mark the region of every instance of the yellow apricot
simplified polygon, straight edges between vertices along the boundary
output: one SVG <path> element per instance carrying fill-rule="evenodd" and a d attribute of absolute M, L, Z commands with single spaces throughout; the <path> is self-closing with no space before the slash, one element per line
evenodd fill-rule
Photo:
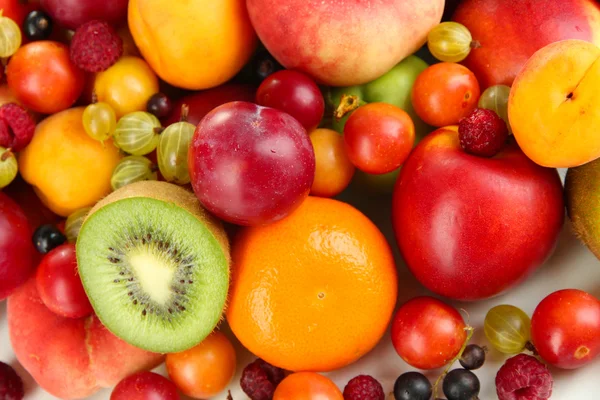
<path fill-rule="evenodd" d="M 249 19 L 245 0 L 188 0 L 184 1 L 162 0 L 130 0 L 128 8 L 128 25 L 137 46 L 144 57 L 162 79 L 174 86 L 194 90 L 206 89 L 217 86 L 229 80 L 244 66 L 251 56 L 257 44 L 257 38 Z"/>
<path fill-rule="evenodd" d="M 110 179 L 113 171 L 122 156 L 110 139 L 102 143 L 91 138 L 86 134 L 82 124 L 83 106 L 65 110 L 49 117 L 39 123 L 31 142 L 19 155 L 19 165 L 21 174 L 24 180 L 31 184 L 44 204 L 55 213 L 65 217 L 80 208 L 94 205 L 100 199 L 111 192 Z"/>
<path fill-rule="evenodd" d="M 98 101 L 105 102 L 111 105 L 115 111 L 117 118 L 134 111 L 145 111 L 148 99 L 154 94 L 159 91 L 159 85 L 157 76 L 147 63 L 142 58 L 131 56 L 124 56 L 112 66 L 106 70 L 97 74 L 94 84 L 94 91 Z"/>

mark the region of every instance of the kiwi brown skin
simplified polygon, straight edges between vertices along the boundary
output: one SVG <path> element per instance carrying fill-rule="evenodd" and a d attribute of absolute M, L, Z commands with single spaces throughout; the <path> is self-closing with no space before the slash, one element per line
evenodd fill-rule
<path fill-rule="evenodd" d="M 596 257 L 600 259 L 600 159 L 591 162 L 578 167 L 568 169 L 565 180 L 565 199 L 567 210 L 567 214 L 572 223 L 572 228 L 577 237 L 585 244 Z"/>
<path fill-rule="evenodd" d="M 98 210 L 107 205 L 116 201 L 127 198 L 145 197 L 176 204 L 193 215 L 206 225 L 220 245 L 224 253 L 229 265 L 230 263 L 230 248 L 228 238 L 221 222 L 205 210 L 200 204 L 198 199 L 193 193 L 173 184 L 159 181 L 140 181 L 125 186 L 103 198 L 89 211 L 85 218 L 84 222 Z"/>

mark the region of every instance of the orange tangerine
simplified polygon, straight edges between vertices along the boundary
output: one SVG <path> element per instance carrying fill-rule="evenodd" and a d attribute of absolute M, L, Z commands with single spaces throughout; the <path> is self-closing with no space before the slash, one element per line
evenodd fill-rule
<path fill-rule="evenodd" d="M 285 219 L 270 225 L 243 229 L 234 243 L 232 281 L 227 318 L 233 332 L 246 348 L 269 363 L 293 371 L 330 371 L 352 363 L 372 349 L 382 337 L 391 318 L 397 297 L 397 274 L 391 249 L 383 235 L 373 223 L 359 211 L 346 203 L 326 198 L 308 197 L 296 211 Z"/>

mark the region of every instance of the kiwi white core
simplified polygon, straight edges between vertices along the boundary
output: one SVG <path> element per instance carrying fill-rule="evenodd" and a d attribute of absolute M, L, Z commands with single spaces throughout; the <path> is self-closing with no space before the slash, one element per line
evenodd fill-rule
<path fill-rule="evenodd" d="M 158 252 L 153 248 L 140 248 L 136 249 L 127 255 L 127 260 L 134 274 L 139 281 L 141 287 L 150 297 L 155 302 L 161 304 L 166 304 L 171 297 L 170 283 L 173 279 L 176 269 L 175 265 L 162 257 L 162 254 Z"/>

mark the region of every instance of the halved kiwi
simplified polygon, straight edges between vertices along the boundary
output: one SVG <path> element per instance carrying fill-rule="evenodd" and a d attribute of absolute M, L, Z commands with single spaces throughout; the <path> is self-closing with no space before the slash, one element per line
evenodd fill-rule
<path fill-rule="evenodd" d="M 128 185 L 112 193 L 96 205 L 89 213 L 80 231 L 77 242 L 77 258 L 79 271 L 85 290 L 98 317 L 111 332 L 131 345 L 157 353 L 179 352 L 195 346 L 211 333 L 220 320 L 225 306 L 229 282 L 229 247 L 223 227 L 201 207 L 195 195 L 173 184 L 153 181 L 145 181 Z"/>

